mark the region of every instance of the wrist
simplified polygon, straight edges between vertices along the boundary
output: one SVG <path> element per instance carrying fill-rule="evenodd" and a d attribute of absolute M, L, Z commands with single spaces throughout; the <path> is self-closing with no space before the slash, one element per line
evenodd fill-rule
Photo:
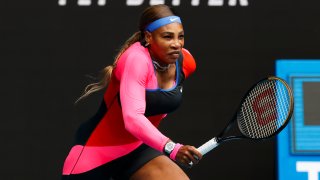
<path fill-rule="evenodd" d="M 174 160 L 175 161 L 176 160 L 176 156 L 179 150 L 183 145 L 178 143 L 175 145 L 175 147 L 173 151 L 172 151 L 170 155 L 170 159 Z"/>
<path fill-rule="evenodd" d="M 170 155 L 173 151 L 176 145 L 177 144 L 172 141 L 170 139 L 165 145 L 163 151 L 163 152 L 166 156 L 170 157 Z"/>

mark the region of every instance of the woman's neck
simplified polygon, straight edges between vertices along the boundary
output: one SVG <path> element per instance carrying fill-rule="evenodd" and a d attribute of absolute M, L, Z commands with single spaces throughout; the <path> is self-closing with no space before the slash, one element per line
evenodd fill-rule
<path fill-rule="evenodd" d="M 164 72 L 168 70 L 170 68 L 171 64 L 162 65 L 157 61 L 152 58 L 152 62 L 154 67 L 157 71 Z"/>
<path fill-rule="evenodd" d="M 167 64 L 162 62 L 156 58 L 154 56 L 152 52 L 152 50 L 151 52 L 149 48 L 148 48 L 149 53 L 152 60 L 153 65 L 156 70 L 160 72 L 164 72 L 168 70 L 170 68 L 171 64 Z"/>

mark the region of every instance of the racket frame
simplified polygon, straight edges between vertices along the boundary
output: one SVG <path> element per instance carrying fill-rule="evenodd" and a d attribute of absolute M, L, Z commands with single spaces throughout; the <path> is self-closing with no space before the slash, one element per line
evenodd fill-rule
<path fill-rule="evenodd" d="M 282 127 L 278 128 L 276 132 L 271 134 L 268 136 L 260 138 L 254 138 L 246 136 L 242 129 L 240 126 L 239 121 L 237 121 L 238 128 L 241 132 L 242 136 L 240 137 L 239 135 L 239 138 L 246 138 L 254 140 L 258 140 L 267 139 L 277 135 L 279 133 L 286 127 L 290 120 L 292 116 L 294 107 L 294 102 L 293 93 L 289 85 L 282 79 L 278 77 L 274 76 L 269 76 L 269 77 L 262 79 L 258 82 L 253 85 L 247 92 L 243 97 L 238 108 L 239 109 L 240 109 L 246 98 L 251 91 L 253 89 L 259 84 L 267 80 L 277 80 L 281 82 L 286 88 L 288 91 L 288 95 L 290 99 L 289 109 L 290 107 L 290 109 L 288 114 L 284 122 L 281 126 Z M 235 118 L 234 121 L 236 121 L 239 110 L 234 117 Z"/>
<path fill-rule="evenodd" d="M 228 123 L 226 127 L 215 137 L 211 139 L 199 147 L 197 148 L 202 155 L 203 155 L 220 145 L 223 141 L 224 142 L 231 140 L 240 139 L 261 140 L 270 138 L 276 135 L 284 129 L 289 122 L 292 116 L 294 107 L 294 103 L 293 94 L 291 89 L 287 83 L 282 79 L 278 77 L 274 76 L 269 76 L 269 77 L 262 79 L 253 85 L 251 87 L 245 94 L 240 102 L 238 109 L 238 110 L 233 117 Z M 284 122 L 278 130 L 270 135 L 265 137 L 259 138 L 254 138 L 246 136 L 245 134 L 240 127 L 239 122 L 237 118 L 239 111 L 239 110 L 249 94 L 256 86 L 266 80 L 279 80 L 285 86 L 288 91 L 288 94 L 290 98 L 290 106 L 289 104 L 290 109 L 288 114 Z M 234 123 L 237 123 L 238 129 L 239 130 L 240 130 L 241 135 L 224 137 L 223 136 L 231 127 Z"/>

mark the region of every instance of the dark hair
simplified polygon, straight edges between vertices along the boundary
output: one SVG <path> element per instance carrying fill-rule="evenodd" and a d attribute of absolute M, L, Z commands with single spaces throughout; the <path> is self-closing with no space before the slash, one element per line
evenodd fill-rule
<path fill-rule="evenodd" d="M 154 21 L 164 17 L 175 15 L 177 15 L 172 8 L 166 5 L 160 4 L 158 5 L 154 5 L 149 7 L 144 10 L 140 16 L 139 25 L 139 31 L 136 32 L 123 44 L 118 53 L 115 57 L 113 64 L 106 67 L 101 71 L 102 77 L 100 81 L 98 82 L 87 85 L 83 93 L 78 99 L 76 103 L 82 99 L 86 97 L 92 93 L 103 89 L 107 86 L 111 78 L 113 70 L 116 66 L 117 62 L 119 58 L 123 53 L 126 50 L 134 43 L 139 41 L 143 45 L 145 45 L 145 41 L 144 32 L 147 25 Z"/>

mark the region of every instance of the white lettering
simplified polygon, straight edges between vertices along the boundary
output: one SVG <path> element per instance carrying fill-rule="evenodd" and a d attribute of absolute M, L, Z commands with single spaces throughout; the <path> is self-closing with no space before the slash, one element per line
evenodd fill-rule
<path fill-rule="evenodd" d="M 209 0 L 208 3 L 209 6 L 222 6 L 223 4 L 223 0 Z"/>
<path fill-rule="evenodd" d="M 175 6 L 179 6 L 180 4 L 180 0 L 172 0 L 172 5 Z"/>
<path fill-rule="evenodd" d="M 318 174 L 320 171 L 320 162 L 312 162 L 302 161 L 298 161 L 296 164 L 296 171 L 299 172 L 307 172 L 308 174 L 308 180 L 319 180 Z"/>
<path fill-rule="evenodd" d="M 78 5 L 81 6 L 90 6 L 91 4 L 91 0 L 78 0 Z M 100 6 L 105 6 L 106 4 L 106 0 L 98 0 L 97 4 Z M 60 6 L 65 6 L 67 4 L 67 0 L 59 0 L 58 3 Z"/>
<path fill-rule="evenodd" d="M 228 2 L 229 6 L 236 6 L 238 0 L 233 0 L 229 0 L 229 4 Z M 243 6 L 248 6 L 248 0 L 239 0 L 240 1 L 240 5 Z"/>
<path fill-rule="evenodd" d="M 125 3 L 129 6 L 136 6 L 143 5 L 141 4 L 145 1 L 143 0 L 127 0 L 127 3 Z M 149 4 L 151 5 L 164 4 L 165 4 L 165 0 L 150 0 Z M 172 5 L 177 6 L 181 5 L 180 4 L 180 0 L 172 0 Z"/>
<path fill-rule="evenodd" d="M 98 5 L 101 6 L 105 6 L 106 4 L 106 0 L 98 0 Z"/>
<path fill-rule="evenodd" d="M 229 0 L 228 3 L 229 6 L 235 6 L 237 5 L 237 1 L 241 2 L 239 4 L 242 6 L 248 6 L 248 0 Z M 224 2 L 224 0 L 209 0 L 208 3 L 209 6 L 223 6 Z"/>
<path fill-rule="evenodd" d="M 200 1 L 198 0 L 192 0 L 191 3 L 192 6 L 199 6 Z"/>
<path fill-rule="evenodd" d="M 165 0 L 150 0 L 150 5 L 164 4 L 165 4 Z"/>
<path fill-rule="evenodd" d="M 68 0 L 59 0 L 58 3 L 60 6 L 65 6 L 66 5 L 66 1 Z"/>
<path fill-rule="evenodd" d="M 228 1 L 228 6 L 235 6 L 239 3 L 240 6 L 247 6 L 249 5 L 248 0 L 208 0 L 208 6 L 223 6 L 225 1 Z M 140 6 L 143 4 L 144 0 L 126 0 L 126 5 L 129 6 Z M 92 0 L 77 0 L 79 6 L 91 6 L 92 4 Z M 152 5 L 161 4 L 165 4 L 165 0 L 149 0 L 149 4 Z M 191 0 L 191 6 L 199 6 L 200 2 L 200 0 Z M 100 6 L 105 6 L 107 2 L 105 1 L 107 0 L 97 0 L 97 4 Z M 58 0 L 58 5 L 61 6 L 66 6 L 67 2 L 67 0 Z M 172 0 L 171 4 L 174 6 L 180 6 L 180 0 Z"/>
<path fill-rule="evenodd" d="M 78 0 L 78 5 L 81 6 L 90 6 L 91 4 L 91 0 Z"/>
<path fill-rule="evenodd" d="M 127 0 L 126 4 L 128 5 L 126 6 L 137 6 L 142 5 L 142 4 L 144 0 Z"/>

